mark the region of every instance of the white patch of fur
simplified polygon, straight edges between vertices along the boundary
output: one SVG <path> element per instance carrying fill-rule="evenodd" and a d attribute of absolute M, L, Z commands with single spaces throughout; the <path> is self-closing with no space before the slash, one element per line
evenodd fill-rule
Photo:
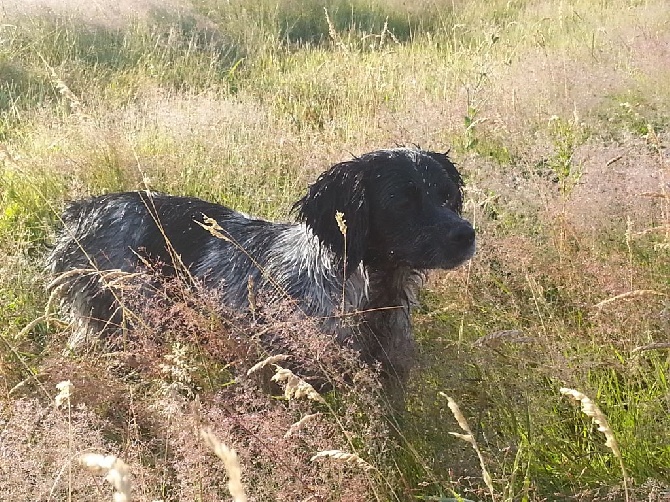
<path fill-rule="evenodd" d="M 369 281 L 367 273 L 361 263 L 350 275 L 343 287 L 344 277 L 335 262 L 335 256 L 327 247 L 320 243 L 318 239 L 306 225 L 299 224 L 290 227 L 280 234 L 276 244 L 270 251 L 266 264 L 268 273 L 278 286 L 288 291 L 301 290 L 297 297 L 308 299 L 312 304 L 310 314 L 320 316 L 330 316 L 335 314 L 342 305 L 341 299 L 344 292 L 344 307 L 347 312 L 361 309 L 368 297 Z"/>

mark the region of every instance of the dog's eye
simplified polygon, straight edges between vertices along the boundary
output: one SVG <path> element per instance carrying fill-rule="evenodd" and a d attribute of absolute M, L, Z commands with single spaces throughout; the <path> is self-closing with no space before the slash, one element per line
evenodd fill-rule
<path fill-rule="evenodd" d="M 452 205 L 452 201 L 449 192 L 446 190 L 440 190 L 438 193 L 438 198 L 442 206 L 450 206 Z"/>
<path fill-rule="evenodd" d="M 450 192 L 445 190 L 439 194 L 439 200 L 441 201 L 441 205 L 448 208 L 457 213 L 460 214 L 462 210 L 462 197 L 460 192 Z"/>
<path fill-rule="evenodd" d="M 409 183 L 407 187 L 406 192 L 406 200 L 408 205 L 420 204 L 421 200 L 421 192 L 418 186 L 413 183 Z"/>
<path fill-rule="evenodd" d="M 413 183 L 409 183 L 407 190 L 407 193 L 410 198 L 420 198 L 420 191 L 418 187 Z"/>
<path fill-rule="evenodd" d="M 438 196 L 441 205 L 450 209 L 459 214 L 461 213 L 462 207 L 462 199 L 459 192 L 449 192 L 448 190 L 444 190 L 439 192 Z"/>

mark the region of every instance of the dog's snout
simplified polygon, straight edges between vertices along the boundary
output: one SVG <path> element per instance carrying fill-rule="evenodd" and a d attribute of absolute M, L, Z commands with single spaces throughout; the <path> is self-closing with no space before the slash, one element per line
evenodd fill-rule
<path fill-rule="evenodd" d="M 456 242 L 460 245 L 466 246 L 472 244 L 475 239 L 475 232 L 472 226 L 468 224 L 463 224 L 456 227 L 450 231 L 449 236 L 452 241 Z"/>

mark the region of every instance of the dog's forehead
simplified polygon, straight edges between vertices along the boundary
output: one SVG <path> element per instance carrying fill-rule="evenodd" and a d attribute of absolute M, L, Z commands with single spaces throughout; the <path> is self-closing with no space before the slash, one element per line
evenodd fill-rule
<path fill-rule="evenodd" d="M 422 184 L 428 187 L 443 186 L 450 183 L 450 179 L 443 167 L 433 158 L 420 151 L 412 150 L 401 151 L 406 162 L 402 163 L 403 167 L 402 171 L 406 182 L 417 184 Z"/>
<path fill-rule="evenodd" d="M 422 154 L 418 156 L 417 170 L 423 181 L 425 183 L 443 184 L 451 181 L 443 166 L 438 163 L 435 159 L 427 155 Z"/>
<path fill-rule="evenodd" d="M 421 187 L 428 193 L 445 192 L 454 192 L 458 190 L 458 186 L 440 162 L 432 156 L 422 151 L 408 148 L 397 148 L 399 149 L 384 150 L 372 153 L 370 157 L 375 161 L 370 165 L 374 168 L 371 172 L 375 185 L 391 192 L 395 192 L 403 189 L 410 185 Z"/>

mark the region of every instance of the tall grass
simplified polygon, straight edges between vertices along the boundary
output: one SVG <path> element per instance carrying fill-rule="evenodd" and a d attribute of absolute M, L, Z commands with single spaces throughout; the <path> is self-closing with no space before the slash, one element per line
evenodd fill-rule
<path fill-rule="evenodd" d="M 9 14 L 0 27 L 0 330 L 3 439 L 7 454 L 0 463 L 7 490 L 16 500 L 51 492 L 67 496 L 53 474 L 70 465 L 74 455 L 93 449 L 124 459 L 130 467 L 139 499 L 202 499 L 225 491 L 226 469 L 212 461 L 197 436 L 203 425 L 218 424 L 217 435 L 240 455 L 242 483 L 251 491 L 297 496 L 348 497 L 411 500 L 417 497 L 517 500 L 620 498 L 663 500 L 669 489 L 668 353 L 667 349 L 670 204 L 668 52 L 670 14 L 663 0 L 633 1 L 393 1 L 195 0 L 171 9 L 131 9 L 121 1 L 115 14 L 95 18 L 86 9 L 50 15 L 40 11 Z M 199 196 L 268 218 L 286 220 L 290 206 L 323 169 L 347 156 L 400 143 L 450 151 L 467 178 L 466 216 L 477 224 L 479 253 L 467 268 L 432 275 L 415 319 L 422 361 L 409 386 L 405 415 L 389 417 L 362 397 L 373 383 L 325 395 L 326 403 L 268 400 L 256 387 L 281 395 L 262 368 L 247 377 L 243 370 L 269 355 L 254 353 L 250 330 L 267 328 L 233 323 L 212 308 L 189 299 L 151 307 L 169 320 L 149 320 L 140 345 L 117 354 L 62 355 L 68 328 L 41 321 L 47 301 L 41 262 L 66 200 L 109 191 L 146 188 Z M 596 439 L 594 425 L 559 396 L 562 387 L 581 389 L 598 402 L 617 438 L 620 458 Z M 457 401 L 480 454 L 475 455 L 449 434 L 455 426 L 440 391 Z M 48 406 L 45 385 L 67 380 L 75 383 L 70 417 Z M 81 483 L 72 473 L 71 498 L 106 497 L 102 490 L 91 494 L 92 477 Z M 279 318 L 273 326 L 299 338 L 311 329 Z M 490 474 L 490 487 L 483 480 L 480 459 Z M 627 491 L 622 484 L 619 463 L 626 466 Z M 269 459 L 286 464 L 277 475 Z M 281 492 L 290 478 L 296 491 Z"/>

